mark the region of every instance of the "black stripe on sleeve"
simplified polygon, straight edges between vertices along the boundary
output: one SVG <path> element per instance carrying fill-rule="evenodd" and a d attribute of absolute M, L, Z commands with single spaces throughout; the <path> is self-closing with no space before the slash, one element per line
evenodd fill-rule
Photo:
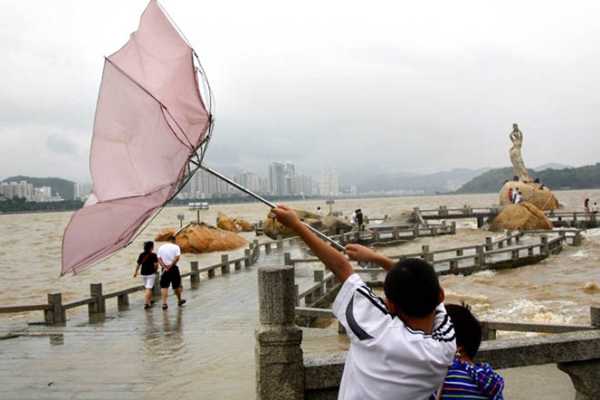
<path fill-rule="evenodd" d="M 352 297 L 350 301 L 346 310 L 346 318 L 348 325 L 357 338 L 361 341 L 364 340 L 372 339 L 372 336 L 371 336 L 359 326 L 353 315 L 353 303 L 354 297 Z"/>
<path fill-rule="evenodd" d="M 383 304 L 382 300 L 373 295 L 368 293 L 362 288 L 358 288 L 356 291 L 361 294 L 366 298 L 376 307 L 387 316 L 389 313 Z"/>

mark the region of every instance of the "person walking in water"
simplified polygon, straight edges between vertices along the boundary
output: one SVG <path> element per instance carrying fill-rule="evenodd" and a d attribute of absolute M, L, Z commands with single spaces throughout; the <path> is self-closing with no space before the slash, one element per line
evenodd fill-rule
<path fill-rule="evenodd" d="M 144 298 L 145 300 L 144 309 L 149 309 L 152 305 L 152 289 L 154 286 L 156 277 L 156 273 L 158 269 L 158 256 L 153 252 L 154 244 L 151 240 L 144 243 L 143 252 L 138 256 L 136 268 L 133 276 L 136 278 L 141 267 L 141 275 L 145 291 Z"/>
<path fill-rule="evenodd" d="M 160 282 L 162 302 L 162 309 L 164 310 L 168 309 L 167 298 L 168 300 L 168 289 L 171 285 L 178 300 L 178 305 L 181 306 L 185 304 L 186 300 L 181 298 L 183 289 L 181 285 L 181 275 L 177 263 L 180 259 L 181 251 L 179 247 L 175 242 L 175 237 L 173 236 L 170 243 L 166 243 L 161 246 L 158 251 L 158 260 L 162 268 L 162 272 Z"/>

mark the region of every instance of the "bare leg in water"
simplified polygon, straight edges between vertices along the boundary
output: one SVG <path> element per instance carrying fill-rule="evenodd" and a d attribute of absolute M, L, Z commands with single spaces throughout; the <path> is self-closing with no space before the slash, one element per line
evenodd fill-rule
<path fill-rule="evenodd" d="M 167 305 L 168 292 L 168 288 L 161 288 L 161 292 L 162 302 L 163 306 Z"/>

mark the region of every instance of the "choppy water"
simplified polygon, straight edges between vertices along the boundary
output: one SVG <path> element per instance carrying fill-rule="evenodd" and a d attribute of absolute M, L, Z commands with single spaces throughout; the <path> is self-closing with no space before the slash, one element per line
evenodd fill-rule
<path fill-rule="evenodd" d="M 166 368 L 177 368 L 182 364 L 193 372 L 173 375 L 175 381 L 161 386 L 159 373 L 149 371 L 134 376 L 137 381 L 157 380 L 158 393 L 167 394 L 173 385 L 189 389 L 181 392 L 224 398 L 247 398 L 253 387 L 253 330 L 256 319 L 256 281 L 254 269 L 227 277 L 220 277 L 187 294 L 192 303 L 182 316 L 174 311 L 167 317 L 156 310 L 146 315 L 134 308 L 141 306 L 141 302 L 132 302 L 133 309 L 127 318 L 109 321 L 96 329 L 99 335 L 114 329 L 116 333 L 100 344 L 106 351 L 120 354 L 123 363 L 133 359 L 133 368 L 149 363 L 163 363 Z M 449 276 L 441 278 L 450 301 L 466 300 L 482 319 L 567 323 L 589 323 L 588 309 L 590 305 L 600 305 L 600 293 L 584 290 L 584 286 L 600 282 L 600 230 L 591 230 L 581 247 L 567 249 L 562 253 L 536 265 L 502 272 L 483 272 L 467 277 Z M 161 228 L 178 225 L 177 214 L 183 213 L 191 221 L 196 214 L 183 207 L 165 209 L 133 245 L 80 275 L 59 278 L 61 235 L 71 213 L 0 215 L 0 268 L 4 275 L 0 283 L 0 305 L 43 303 L 48 292 L 61 291 L 68 302 L 88 295 L 90 282 L 103 282 L 107 292 L 140 283 L 132 278 L 135 260 L 143 241 L 151 239 Z M 455 195 L 449 196 L 338 200 L 333 208 L 348 214 L 359 207 L 369 216 L 393 214 L 418 206 L 424 209 L 440 206 L 459 207 L 465 204 L 484 207 L 497 203 L 497 195 Z M 458 235 L 420 239 L 403 246 L 383 249 L 388 255 L 416 251 L 425 243 L 436 249 L 479 243 L 492 234 L 474 228 L 474 221 L 460 222 Z M 307 329 L 303 345 L 306 353 L 342 349 L 346 347 L 345 338 L 332 334 L 332 329 Z M 202 214 L 203 221 L 214 224 L 218 211 L 255 222 L 266 215 L 267 209 L 260 204 L 217 205 Z M 70 353 L 85 352 L 86 344 L 70 340 L 67 327 L 64 350 L 49 349 L 44 339 L 32 348 L 41 355 L 61 353 L 66 364 L 77 363 L 78 358 L 86 366 L 85 355 L 78 356 Z M 585 197 L 600 198 L 600 191 L 568 191 L 556 193 L 566 209 L 580 209 Z M 217 263 L 221 258 L 218 254 L 184 255 L 183 265 L 186 270 L 190 260 L 198 260 L 201 266 Z M 41 319 L 41 313 L 1 317 L 0 326 Z M 44 357 L 34 360 L 15 361 L 15 368 L 27 370 L 31 362 L 45 362 Z M 323 202 L 294 202 L 296 208 L 314 209 Z M 262 259 L 261 263 L 282 263 L 279 255 Z M 8 356 L 18 360 L 15 350 L 0 347 Z M 298 278 L 310 278 L 309 271 L 298 269 Z M 107 360 L 103 364 L 108 370 L 111 362 Z M 78 377 L 76 365 L 73 372 Z"/>

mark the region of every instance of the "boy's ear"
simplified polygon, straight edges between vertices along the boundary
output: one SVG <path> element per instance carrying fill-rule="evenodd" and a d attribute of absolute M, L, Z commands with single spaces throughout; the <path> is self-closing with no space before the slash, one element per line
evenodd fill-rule
<path fill-rule="evenodd" d="M 385 303 L 387 308 L 391 315 L 398 315 L 398 310 L 395 304 L 386 297 L 384 300 Z"/>
<path fill-rule="evenodd" d="M 438 303 L 438 305 L 443 303 L 445 300 L 445 293 L 444 289 L 440 287 Z"/>

